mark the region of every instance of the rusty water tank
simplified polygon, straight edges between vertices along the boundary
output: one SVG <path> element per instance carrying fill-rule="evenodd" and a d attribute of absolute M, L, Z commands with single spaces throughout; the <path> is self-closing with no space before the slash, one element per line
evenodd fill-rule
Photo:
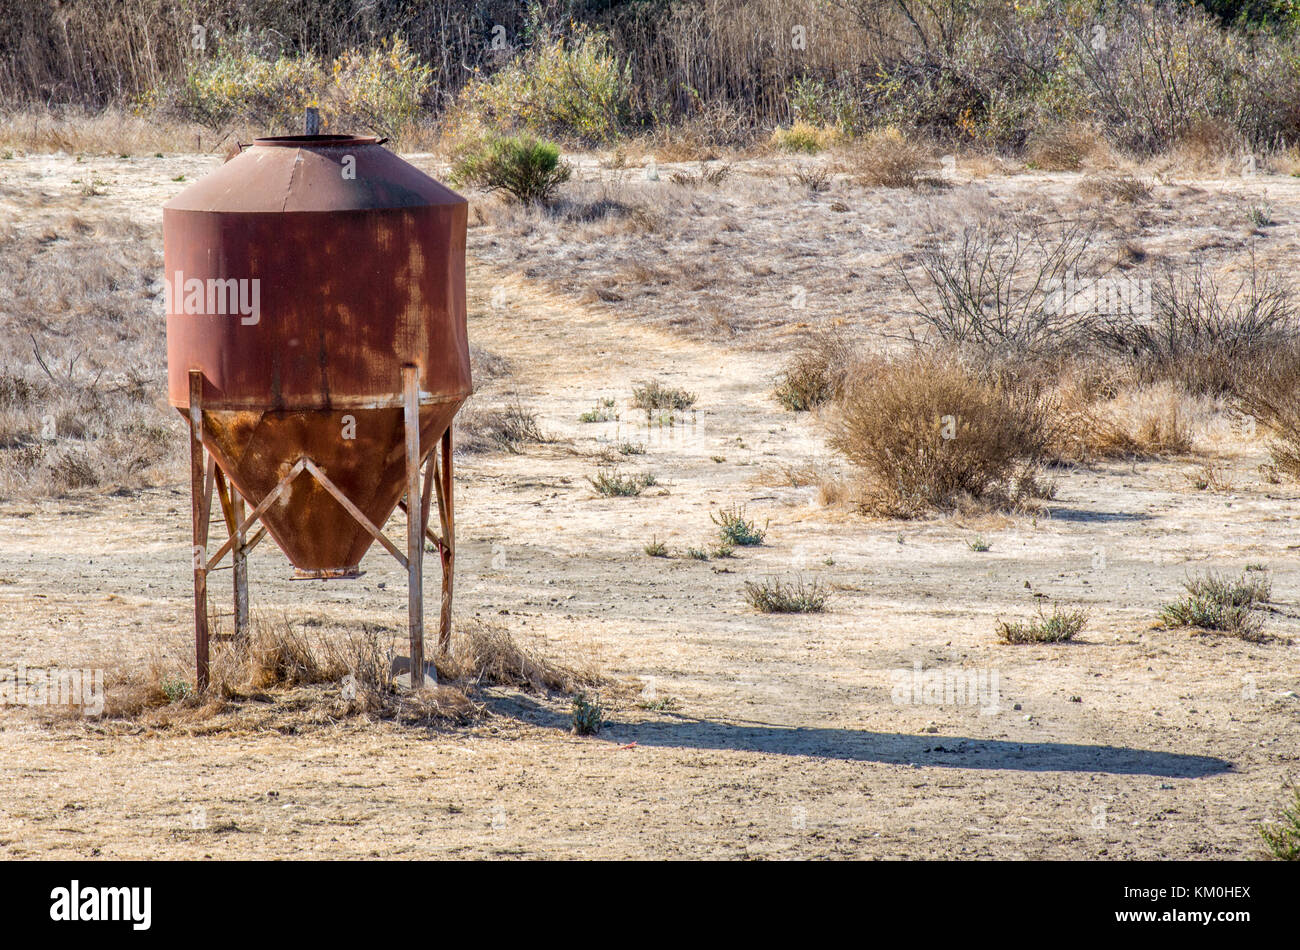
<path fill-rule="evenodd" d="M 420 368 L 420 456 L 427 457 L 471 391 L 465 296 L 466 201 L 366 136 L 317 135 L 264 138 L 163 205 L 169 402 L 187 414 L 190 370 L 201 370 L 205 439 L 217 463 L 242 496 L 256 506 L 302 456 L 309 456 L 376 525 L 383 526 L 406 487 L 402 384 L 403 364 Z M 374 540 L 320 484 L 304 474 L 264 512 L 263 523 L 296 568 L 322 575 L 353 572 Z"/>

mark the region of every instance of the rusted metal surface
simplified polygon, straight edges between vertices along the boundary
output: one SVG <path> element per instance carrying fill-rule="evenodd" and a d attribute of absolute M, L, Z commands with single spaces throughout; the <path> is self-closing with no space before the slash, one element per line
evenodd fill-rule
<path fill-rule="evenodd" d="M 262 140 L 164 205 L 164 268 L 169 287 L 167 322 L 170 402 L 184 413 L 190 408 L 189 372 L 200 370 L 203 441 L 236 491 L 256 508 L 301 457 L 308 457 L 372 524 L 383 525 L 408 487 L 401 366 L 419 367 L 419 455 L 427 458 L 472 390 L 465 322 L 465 200 L 366 137 L 292 136 Z M 352 572 L 375 539 L 317 479 L 300 477 L 259 513 L 265 526 L 298 569 L 321 574 Z"/>

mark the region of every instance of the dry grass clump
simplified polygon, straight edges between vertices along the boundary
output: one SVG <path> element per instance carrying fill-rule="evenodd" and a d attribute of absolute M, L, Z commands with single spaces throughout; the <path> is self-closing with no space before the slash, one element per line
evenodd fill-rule
<path fill-rule="evenodd" d="M 774 394 L 779 402 L 789 410 L 797 412 L 807 411 L 838 398 L 842 393 L 856 360 L 854 347 L 842 333 L 823 333 L 809 338 L 788 358 L 775 387 Z"/>
<path fill-rule="evenodd" d="M 66 110 L 36 110 L 0 111 L 0 146 L 23 152 L 43 153 L 58 152 L 82 155 L 152 155 L 162 152 L 216 152 L 236 138 L 233 134 L 220 135 L 191 122 L 175 121 L 157 114 L 145 116 L 110 108 L 98 111 Z"/>
<path fill-rule="evenodd" d="M 745 581 L 743 593 L 745 600 L 758 611 L 765 613 L 820 613 L 824 611 L 827 597 L 825 590 L 817 580 L 809 582 L 800 577 L 790 581 L 784 581 L 778 578 L 770 578 L 760 581 Z"/>
<path fill-rule="evenodd" d="M 711 165 L 701 160 L 697 174 L 687 171 L 678 171 L 671 174 L 670 179 L 673 183 L 689 187 L 699 187 L 705 185 L 716 187 L 721 186 L 728 178 L 732 170 L 732 165 L 725 163 L 719 163 Z"/>
<path fill-rule="evenodd" d="M 1151 194 L 1151 184 L 1128 174 L 1107 173 L 1098 175 L 1090 175 L 1078 183 L 1077 190 L 1081 197 L 1091 200 L 1125 204 L 1136 204 L 1148 199 Z"/>
<path fill-rule="evenodd" d="M 685 411 L 691 409 L 697 401 L 698 395 L 682 388 L 668 386 L 656 379 L 652 379 L 634 384 L 631 403 L 632 407 L 651 412 L 668 410 L 673 411 Z"/>
<path fill-rule="evenodd" d="M 949 510 L 971 502 L 1004 506 L 1023 502 L 1034 489 L 1033 471 L 1044 457 L 1051 436 L 1050 407 L 1038 386 L 1008 378 L 984 378 L 951 359 L 928 353 L 918 353 L 883 365 L 861 378 L 843 398 L 830 444 L 858 467 L 863 479 L 862 508 L 882 514 L 910 517 L 935 508 Z"/>
<path fill-rule="evenodd" d="M 1035 133 L 1028 147 L 1027 161 L 1033 167 L 1047 171 L 1077 171 L 1086 164 L 1110 161 L 1109 146 L 1095 127 L 1083 122 L 1069 122 L 1043 128 Z"/>
<path fill-rule="evenodd" d="M 1057 460 L 1086 462 L 1094 459 L 1145 458 L 1187 454 L 1192 450 L 1193 430 L 1188 395 L 1178 386 L 1167 383 L 1140 385 L 1124 379 L 1107 378 L 1104 384 L 1087 378 L 1088 373 L 1066 370 L 1057 382 L 1055 391 L 1056 423 L 1053 430 L 1051 453 Z"/>
<path fill-rule="evenodd" d="M 1069 642 L 1085 627 L 1089 616 L 1087 611 L 1082 609 L 1068 610 L 1054 604 L 1051 615 L 1045 615 L 1040 607 L 1037 617 L 1024 621 L 998 621 L 997 634 L 1002 643 L 1012 644 Z"/>
<path fill-rule="evenodd" d="M 1241 172 L 1242 156 L 1248 151 L 1239 132 L 1223 119 L 1211 118 L 1201 118 L 1193 121 L 1178 137 L 1170 156 L 1174 165 L 1187 172 L 1201 175 L 1229 172 L 1235 174 Z"/>
<path fill-rule="evenodd" d="M 455 445 L 458 450 L 468 453 L 477 453 L 495 449 L 515 453 L 520 452 L 523 444 L 547 442 L 547 438 L 541 429 L 535 412 L 517 400 L 500 407 L 483 408 L 467 405 L 456 417 Z"/>
<path fill-rule="evenodd" d="M 841 138 L 841 132 L 833 127 L 822 127 L 814 126 L 799 119 L 788 128 L 778 127 L 774 129 L 771 138 L 771 146 L 779 151 L 812 154 L 820 152 L 836 144 Z"/>
<path fill-rule="evenodd" d="M 437 657 L 438 677 L 471 689 L 487 686 L 503 686 L 537 693 L 554 692 L 571 695 L 610 686 L 609 679 L 590 666 L 570 666 L 553 662 L 517 642 L 504 627 L 471 619 L 459 623 L 453 631 L 451 649 L 448 655 Z"/>
<path fill-rule="evenodd" d="M 1183 275 L 1168 271 L 1151 285 L 1152 317 L 1126 316 L 1097 325 L 1094 333 L 1102 346 L 1125 358 L 1145 380 L 1175 380 L 1192 394 L 1230 394 L 1240 388 L 1240 381 L 1259 375 L 1259 365 L 1300 345 L 1300 326 L 1290 288 L 1274 275 L 1260 270 L 1253 259 L 1236 282 L 1226 282 L 1200 264 Z"/>
<path fill-rule="evenodd" d="M 937 166 L 929 149 L 909 138 L 897 128 L 888 127 L 871 131 L 846 152 L 846 171 L 854 181 L 872 187 L 910 188 L 929 180 L 924 176 Z"/>
<path fill-rule="evenodd" d="M 612 684 L 591 666 L 573 667 L 552 662 L 518 644 L 506 629 L 469 619 L 456 628 L 449 654 L 435 659 L 440 683 L 435 688 L 399 691 L 395 681 L 397 635 L 390 629 L 366 624 L 361 630 L 328 631 L 278 618 L 255 615 L 248 636 L 234 641 L 214 641 L 210 689 L 200 696 L 193 686 L 193 650 L 182 645 L 139 666 L 117 665 L 106 670 L 104 710 L 94 721 L 115 728 L 178 728 L 205 732 L 269 729 L 288 732 L 358 718 L 428 726 L 469 724 L 487 714 L 479 693 L 492 686 L 572 695 Z"/>

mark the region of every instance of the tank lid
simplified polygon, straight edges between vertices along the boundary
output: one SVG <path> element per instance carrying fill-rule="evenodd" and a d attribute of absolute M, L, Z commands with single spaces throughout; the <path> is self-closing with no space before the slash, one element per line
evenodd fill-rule
<path fill-rule="evenodd" d="M 467 204 L 464 198 L 383 147 L 375 137 L 348 135 L 297 135 L 255 139 L 253 145 L 166 202 L 163 210 L 232 213 L 338 212 L 408 208 Z"/>

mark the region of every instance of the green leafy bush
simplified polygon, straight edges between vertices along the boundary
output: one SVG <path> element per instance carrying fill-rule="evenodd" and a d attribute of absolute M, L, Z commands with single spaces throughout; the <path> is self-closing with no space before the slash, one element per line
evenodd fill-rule
<path fill-rule="evenodd" d="M 233 47 L 222 49 L 211 59 L 197 59 L 189 63 L 177 99 L 177 107 L 189 118 L 211 127 L 216 127 L 243 118 L 275 131 L 300 125 L 303 108 L 321 103 L 329 83 L 329 73 L 323 63 L 311 54 L 299 57 L 280 56 L 268 58 L 248 49 Z"/>
<path fill-rule="evenodd" d="M 354 49 L 343 53 L 333 63 L 333 80 L 328 103 L 339 116 L 349 117 L 390 133 L 398 132 L 416 119 L 434 82 L 434 71 L 418 59 L 403 37 L 395 36 L 381 42 L 380 46 L 364 51 Z"/>
<path fill-rule="evenodd" d="M 434 71 L 419 60 L 401 35 L 386 39 L 368 50 L 350 49 L 330 62 L 309 53 L 301 56 L 277 55 L 273 57 L 234 44 L 212 57 L 190 61 L 174 101 L 181 114 L 213 128 L 235 121 L 247 121 L 272 131 L 300 130 L 303 110 L 310 105 L 322 109 L 328 124 L 338 127 L 355 123 L 392 135 L 416 120 L 434 81 Z"/>
<path fill-rule="evenodd" d="M 766 534 L 766 527 L 760 530 L 754 521 L 747 519 L 745 509 L 737 504 L 710 515 L 711 519 L 719 528 L 719 533 L 722 544 L 730 546 L 756 546 L 762 544 Z"/>
<path fill-rule="evenodd" d="M 549 204 L 560 185 L 569 180 L 572 168 L 560 159 L 559 147 L 528 136 L 492 137 L 473 144 L 461 152 L 453 162 L 452 179 L 456 183 L 473 185 L 495 191 L 502 191 L 521 202 Z"/>
<path fill-rule="evenodd" d="M 585 693 L 580 693 L 573 698 L 571 710 L 571 730 L 575 735 L 584 736 L 597 735 L 604 723 L 604 708 L 600 705 L 598 697 L 589 698 Z"/>
<path fill-rule="evenodd" d="M 597 144 L 615 139 L 630 115 L 630 65 L 620 62 L 604 33 L 580 27 L 571 38 L 545 37 L 501 69 L 486 78 L 474 77 L 463 91 L 456 107 L 463 120 L 473 120 L 499 132 L 524 129 L 536 134 Z"/>

